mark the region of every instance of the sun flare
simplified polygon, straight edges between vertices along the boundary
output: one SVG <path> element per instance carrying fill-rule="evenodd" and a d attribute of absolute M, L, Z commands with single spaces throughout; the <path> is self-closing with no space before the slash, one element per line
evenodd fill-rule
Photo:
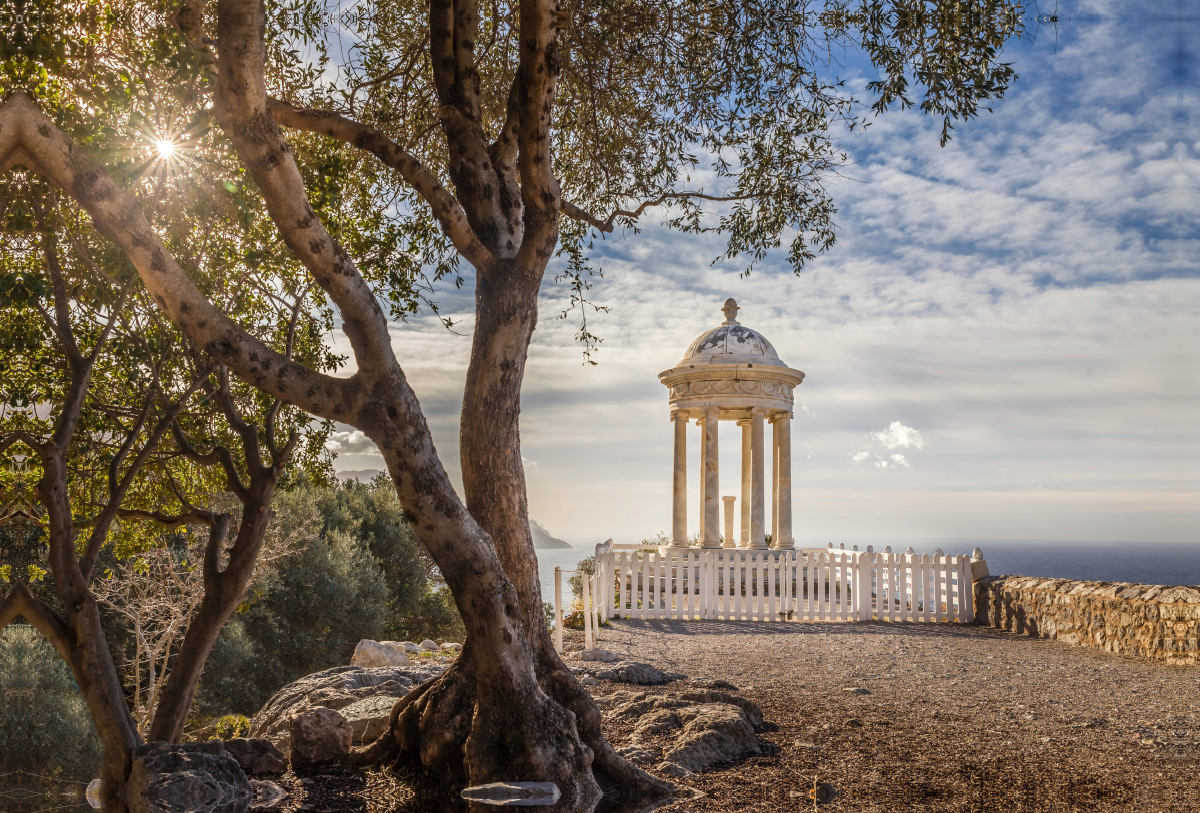
<path fill-rule="evenodd" d="M 175 145 L 169 140 L 160 139 L 155 142 L 155 150 L 160 158 L 166 159 L 171 157 L 175 151 Z"/>

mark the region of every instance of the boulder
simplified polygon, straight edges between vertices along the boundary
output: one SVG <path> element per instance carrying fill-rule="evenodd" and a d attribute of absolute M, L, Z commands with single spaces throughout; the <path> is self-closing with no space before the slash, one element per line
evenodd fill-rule
<path fill-rule="evenodd" d="M 580 659 L 584 661 L 598 661 L 606 663 L 614 663 L 621 660 L 620 656 L 610 651 L 600 648 L 584 649 L 580 654 Z"/>
<path fill-rule="evenodd" d="M 617 749 L 617 753 L 632 764 L 639 765 L 644 765 L 653 763 L 659 760 L 661 754 L 658 749 L 637 745 L 633 745 Z"/>
<path fill-rule="evenodd" d="M 370 668 L 347 666 L 337 667 L 303 677 L 279 690 L 253 718 L 249 737 L 270 739 L 288 757 L 290 750 L 290 718 L 297 713 L 314 708 L 342 709 L 362 699 L 375 696 L 402 697 L 415 686 L 439 675 L 445 668 L 440 664 L 425 662 L 406 666 Z"/>
<path fill-rule="evenodd" d="M 327 766 L 340 761 L 348 755 L 351 749 L 353 734 L 351 726 L 341 714 L 329 708 L 314 708 L 295 715 L 290 719 L 291 744 L 291 761 L 294 771 L 300 771 Z"/>
<path fill-rule="evenodd" d="M 440 647 L 442 651 L 451 652 L 458 652 L 462 650 L 462 644 L 454 642 L 445 642 Z"/>
<path fill-rule="evenodd" d="M 744 712 L 738 707 L 725 703 L 708 703 L 679 710 L 678 715 L 683 722 L 683 730 L 672 747 L 665 752 L 659 770 L 668 775 L 683 775 L 680 770 L 693 773 L 718 764 L 732 762 L 761 753 L 752 725 Z"/>
<path fill-rule="evenodd" d="M 130 813 L 245 813 L 248 809 L 252 794 L 249 780 L 235 758 L 228 754 L 220 740 L 196 743 L 176 744 L 157 742 L 147 743 L 134 749 L 129 779 L 120 794 Z"/>
<path fill-rule="evenodd" d="M 414 654 L 420 654 L 423 650 L 417 643 L 406 641 L 400 644 L 401 646 L 406 652 Z"/>
<path fill-rule="evenodd" d="M 397 702 L 397 698 L 381 695 L 363 699 L 341 709 L 340 713 L 351 726 L 354 742 L 372 742 L 389 729 L 392 710 Z"/>
<path fill-rule="evenodd" d="M 236 738 L 224 742 L 225 751 L 237 761 L 247 775 L 274 775 L 283 773 L 289 767 L 285 756 L 270 740 L 259 738 Z"/>
<path fill-rule="evenodd" d="M 251 779 L 250 783 L 253 795 L 250 807 L 256 809 L 273 808 L 279 806 L 290 796 L 286 789 L 272 781 L 266 780 Z"/>
<path fill-rule="evenodd" d="M 439 651 L 439 645 L 434 641 L 427 639 L 422 641 L 420 645 L 421 649 L 427 651 Z"/>
<path fill-rule="evenodd" d="M 644 714 L 638 721 L 633 736 L 635 740 L 645 735 L 659 733 L 681 726 L 681 718 L 675 711 L 669 708 L 659 708 Z"/>
<path fill-rule="evenodd" d="M 602 662 L 585 665 L 573 665 L 569 668 L 576 676 L 589 675 L 601 680 L 639 685 L 660 685 L 681 679 L 685 676 L 675 673 L 666 673 L 648 664 L 638 662 L 624 661 L 608 664 Z"/>
<path fill-rule="evenodd" d="M 629 744 L 618 752 L 644 759 L 665 735 L 672 740 L 662 755 L 658 770 L 669 776 L 686 776 L 717 764 L 734 762 L 762 752 L 754 727 L 763 725 L 762 711 L 750 701 L 723 692 L 694 690 L 676 695 L 654 695 L 624 691 L 614 692 L 610 697 L 616 705 L 605 716 L 620 719 L 636 718 Z M 654 751 L 653 760 L 660 759 Z"/>
<path fill-rule="evenodd" d="M 357 644 L 351 660 L 351 665 L 370 668 L 381 667 L 403 666 L 409 663 L 409 659 L 403 647 L 395 642 L 379 642 L 368 639 L 363 639 Z"/>

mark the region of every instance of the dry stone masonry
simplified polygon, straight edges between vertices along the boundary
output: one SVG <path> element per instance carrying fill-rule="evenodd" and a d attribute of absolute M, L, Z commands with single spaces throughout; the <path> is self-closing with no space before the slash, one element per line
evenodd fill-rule
<path fill-rule="evenodd" d="M 976 619 L 977 623 L 1021 634 L 1057 640 L 1071 645 L 1088 647 L 1176 666 L 1200 666 L 1200 588 L 1048 579 L 1017 576 L 995 576 L 980 579 L 974 583 Z"/>

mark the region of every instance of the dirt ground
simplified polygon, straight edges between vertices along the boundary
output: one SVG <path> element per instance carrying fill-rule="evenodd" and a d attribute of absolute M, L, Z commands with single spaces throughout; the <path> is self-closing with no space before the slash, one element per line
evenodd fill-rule
<path fill-rule="evenodd" d="M 824 809 L 864 811 L 1135 811 L 1142 813 L 1200 813 L 1200 670 L 1158 666 L 1123 657 L 978 627 L 952 624 L 696 622 L 619 620 L 601 631 L 600 647 L 690 677 L 726 679 L 762 708 L 768 729 L 759 734 L 765 756 L 676 780 L 704 794 L 663 808 L 672 811 L 779 811 L 812 809 L 807 792 L 814 779 L 834 785 L 840 797 Z M 605 734 L 619 747 L 627 743 L 629 725 L 610 720 Z M 603 682 L 591 688 L 603 709 L 612 705 L 605 696 L 630 686 Z M 582 633 L 570 633 L 566 640 L 578 647 Z M 651 693 L 670 693 L 670 686 L 644 689 Z"/>

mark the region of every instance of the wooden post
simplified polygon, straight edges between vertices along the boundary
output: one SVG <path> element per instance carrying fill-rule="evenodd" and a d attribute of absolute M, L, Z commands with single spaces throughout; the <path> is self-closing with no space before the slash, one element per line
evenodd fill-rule
<path fill-rule="evenodd" d="M 591 622 L 590 591 L 590 576 L 580 571 L 581 581 L 582 603 L 585 637 L 585 649 L 589 650 L 593 648 L 593 642 Z"/>
<path fill-rule="evenodd" d="M 562 572 L 560 567 L 556 566 L 554 572 L 555 608 L 555 646 L 557 653 L 561 656 L 563 653 L 563 623 L 562 600 Z"/>

